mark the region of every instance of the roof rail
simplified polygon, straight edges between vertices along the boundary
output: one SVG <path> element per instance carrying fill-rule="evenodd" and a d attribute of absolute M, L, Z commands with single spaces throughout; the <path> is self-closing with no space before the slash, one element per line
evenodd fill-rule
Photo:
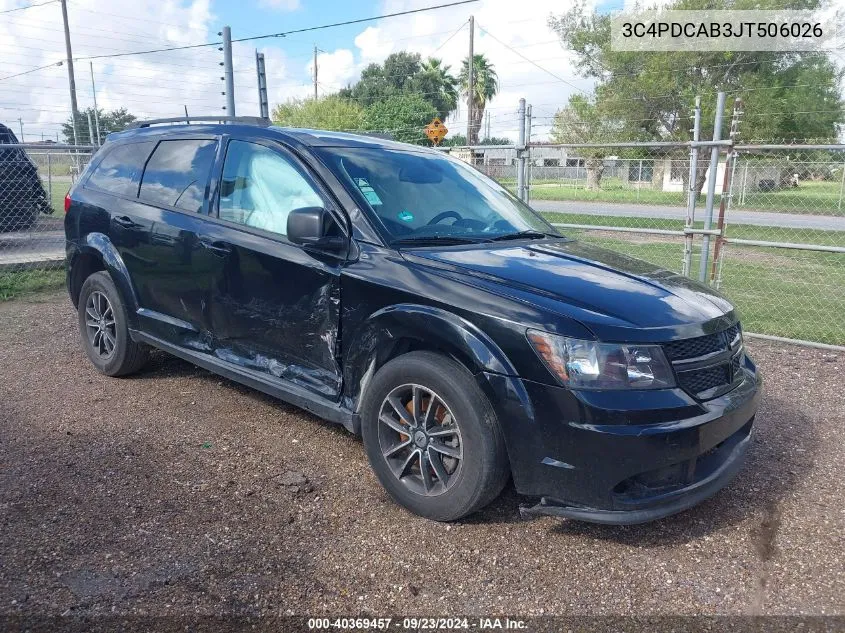
<path fill-rule="evenodd" d="M 220 115 L 216 116 L 203 116 L 181 117 L 154 119 L 134 122 L 127 126 L 127 129 L 133 129 L 150 127 L 153 125 L 172 123 L 208 122 L 227 123 L 237 123 L 267 127 L 271 125 L 270 119 L 262 117 L 246 116 L 231 116 Z"/>

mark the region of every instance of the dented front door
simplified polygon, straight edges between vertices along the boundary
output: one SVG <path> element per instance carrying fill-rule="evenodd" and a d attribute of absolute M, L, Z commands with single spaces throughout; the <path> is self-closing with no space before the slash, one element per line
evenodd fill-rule
<path fill-rule="evenodd" d="M 270 144 L 233 139 L 228 142 L 216 205 L 218 220 L 204 238 L 218 249 L 218 265 L 212 282 L 210 324 L 213 353 L 223 360 L 292 383 L 333 400 L 339 398 L 341 376 L 337 359 L 337 335 L 339 322 L 340 262 L 335 258 L 310 253 L 286 240 L 286 215 L 296 207 L 327 205 L 326 198 L 304 168 L 289 154 Z"/>

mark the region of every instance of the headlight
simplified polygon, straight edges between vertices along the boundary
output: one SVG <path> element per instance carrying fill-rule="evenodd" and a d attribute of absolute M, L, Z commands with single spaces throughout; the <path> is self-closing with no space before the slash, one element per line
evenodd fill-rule
<path fill-rule="evenodd" d="M 569 338 L 529 329 L 526 336 L 533 347 L 548 368 L 563 385 L 575 389 L 661 389 L 675 386 L 674 376 L 660 346 L 654 345 L 612 344 Z"/>

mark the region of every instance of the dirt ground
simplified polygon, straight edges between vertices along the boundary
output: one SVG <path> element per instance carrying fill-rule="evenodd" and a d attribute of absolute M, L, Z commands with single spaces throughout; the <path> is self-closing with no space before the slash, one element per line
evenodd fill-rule
<path fill-rule="evenodd" d="M 748 344 L 765 377 L 765 392 L 747 465 L 734 483 L 700 507 L 656 523 L 631 527 L 605 527 L 549 518 L 522 520 L 518 512 L 520 499 L 511 488 L 482 513 L 452 525 L 437 524 L 412 516 L 391 502 L 371 474 L 360 441 L 341 428 L 159 352 L 140 375 L 114 380 L 97 374 L 80 348 L 74 312 L 63 292 L 0 304 L 0 615 L 203 614 L 391 615 L 592 614 L 845 614 L 845 391 L 845 354 L 756 341 Z"/>

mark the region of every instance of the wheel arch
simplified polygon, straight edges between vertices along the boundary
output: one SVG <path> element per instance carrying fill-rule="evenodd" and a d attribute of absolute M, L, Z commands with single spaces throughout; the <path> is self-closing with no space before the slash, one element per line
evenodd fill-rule
<path fill-rule="evenodd" d="M 475 325 L 453 313 L 434 307 L 415 304 L 399 304 L 380 309 L 369 317 L 366 322 L 354 335 L 344 354 L 344 392 L 345 404 L 354 411 L 359 411 L 363 394 L 376 371 L 390 360 L 411 351 L 429 351 L 439 353 L 451 358 L 463 366 L 474 375 L 484 372 L 496 374 L 515 375 L 516 371 L 504 353 L 492 339 Z"/>
<path fill-rule="evenodd" d="M 127 269 L 123 260 L 113 243 L 105 234 L 93 232 L 86 235 L 78 246 L 74 255 L 70 260 L 68 268 L 68 289 L 75 307 L 78 307 L 80 292 L 85 281 L 90 275 L 100 271 L 107 271 L 112 278 L 127 308 L 129 323 L 130 328 L 137 328 L 138 323 L 137 312 L 139 306 L 136 293 Z"/>

